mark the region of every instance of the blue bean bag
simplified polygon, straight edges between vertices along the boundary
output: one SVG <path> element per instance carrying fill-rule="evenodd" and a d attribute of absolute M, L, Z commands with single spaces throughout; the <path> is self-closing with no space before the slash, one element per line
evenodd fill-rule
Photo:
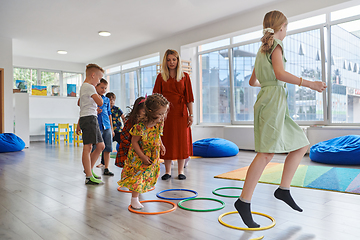
<path fill-rule="evenodd" d="M 228 157 L 238 155 L 236 154 L 240 151 L 237 145 L 231 141 L 219 138 L 209 138 L 205 139 L 199 140 L 193 143 L 193 156 L 210 157 Z"/>
<path fill-rule="evenodd" d="M 310 159 L 315 162 L 331 164 L 352 165 L 360 165 L 360 135 L 347 135 L 349 136 L 344 136 L 331 139 L 326 141 L 320 142 L 314 145 L 310 149 Z"/>
<path fill-rule="evenodd" d="M 12 133 L 2 133 L 4 134 L 0 134 L 0 153 L 6 152 L 10 152 L 19 151 L 23 150 L 25 146 L 25 142 L 19 137 Z"/>

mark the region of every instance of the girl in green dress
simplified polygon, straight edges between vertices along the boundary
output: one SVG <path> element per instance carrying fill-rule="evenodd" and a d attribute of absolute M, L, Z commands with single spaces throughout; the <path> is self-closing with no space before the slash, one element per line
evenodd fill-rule
<path fill-rule="evenodd" d="M 285 87 L 285 83 L 295 84 L 321 92 L 325 90 L 326 84 L 320 81 L 311 81 L 300 78 L 285 71 L 284 67 L 286 60 L 283 54 L 284 52 L 282 41 L 286 35 L 288 21 L 285 15 L 278 11 L 271 11 L 266 14 L 263 21 L 264 35 L 261 40 L 262 44 L 256 56 L 255 65 L 249 84 L 255 87 L 261 87 L 257 100 L 254 106 L 254 124 L 255 146 L 256 156 L 248 169 L 245 181 L 241 195 L 234 205 L 246 225 L 251 228 L 257 228 L 261 226 L 253 221 L 251 213 L 250 204 L 253 193 L 257 183 L 265 167 L 271 160 L 275 153 L 288 153 L 285 160 L 283 173 L 280 186 L 273 195 L 278 199 L 282 200 L 295 210 L 302 212 L 302 210 L 295 202 L 290 194 L 290 184 L 297 168 L 308 148 L 309 142 L 301 128 L 290 118 L 288 108 Z"/>
<path fill-rule="evenodd" d="M 166 150 L 163 144 L 160 136 L 162 135 L 164 122 L 168 111 L 169 101 L 160 94 L 154 94 L 147 97 L 145 101 L 145 114 L 139 119 L 138 123 L 134 125 L 130 131 L 131 136 L 132 135 L 130 148 L 128 154 L 128 156 L 121 174 L 121 178 L 118 182 L 119 186 L 128 188 L 132 192 L 131 205 L 132 209 L 140 209 L 144 207 L 139 201 L 139 193 L 143 193 L 148 191 L 156 184 L 160 170 L 160 152 L 164 155 Z"/>

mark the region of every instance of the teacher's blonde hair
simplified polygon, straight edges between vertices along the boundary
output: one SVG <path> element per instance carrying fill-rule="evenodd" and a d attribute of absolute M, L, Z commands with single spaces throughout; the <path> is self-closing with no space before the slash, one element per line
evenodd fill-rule
<path fill-rule="evenodd" d="M 165 53 L 163 59 L 161 69 L 161 75 L 164 81 L 167 81 L 170 77 L 169 69 L 168 68 L 167 63 L 167 59 L 168 55 L 174 55 L 177 59 L 178 60 L 177 67 L 176 76 L 176 80 L 179 81 L 184 77 L 184 74 L 182 70 L 181 64 L 181 60 L 180 56 L 176 50 L 168 49 Z"/>

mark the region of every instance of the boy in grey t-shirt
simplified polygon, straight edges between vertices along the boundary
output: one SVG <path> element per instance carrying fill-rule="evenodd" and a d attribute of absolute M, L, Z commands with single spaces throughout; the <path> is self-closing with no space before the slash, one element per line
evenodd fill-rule
<path fill-rule="evenodd" d="M 92 170 L 95 164 L 101 153 L 105 147 L 101 134 L 98 123 L 97 118 L 97 105 L 101 106 L 103 103 L 102 97 L 97 94 L 95 87 L 100 81 L 103 76 L 104 70 L 96 64 L 88 64 L 86 67 L 86 76 L 85 80 L 80 89 L 80 97 L 79 101 L 80 107 L 80 116 L 76 131 L 77 135 L 82 131 L 83 148 L 82 161 L 86 178 L 85 184 L 93 184 L 95 185 L 103 183 L 97 175 Z M 92 146 L 94 144 L 96 145 L 96 149 L 92 152 Z"/>

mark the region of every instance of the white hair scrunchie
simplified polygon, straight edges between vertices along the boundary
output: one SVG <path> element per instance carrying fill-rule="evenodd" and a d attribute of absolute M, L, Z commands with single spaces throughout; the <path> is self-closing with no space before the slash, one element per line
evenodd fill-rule
<path fill-rule="evenodd" d="M 266 28 L 264 29 L 263 30 L 263 34 L 267 33 L 265 32 L 274 33 L 274 30 L 271 28 Z"/>

